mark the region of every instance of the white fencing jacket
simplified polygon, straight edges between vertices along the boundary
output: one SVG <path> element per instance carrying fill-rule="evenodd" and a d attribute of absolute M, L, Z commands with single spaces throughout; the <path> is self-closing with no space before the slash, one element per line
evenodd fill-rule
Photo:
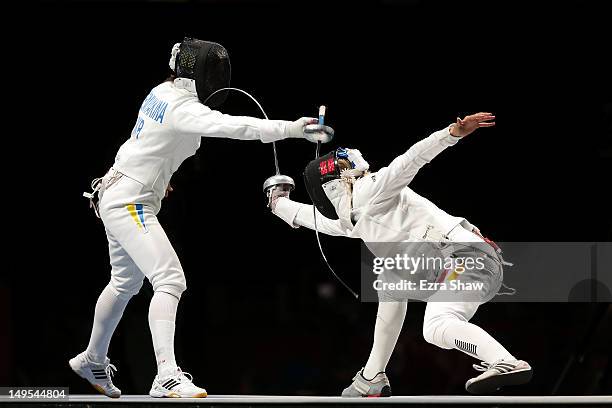
<path fill-rule="evenodd" d="M 175 86 L 173 82 L 165 82 L 152 89 L 139 110 L 138 118 L 130 137 L 119 149 L 113 167 L 120 172 L 144 185 L 153 191 L 161 201 L 171 177 L 185 159 L 195 154 L 201 143 L 201 137 L 213 137 L 270 142 L 288 137 L 287 127 L 291 122 L 276 120 L 264 120 L 250 117 L 225 115 L 202 104 L 194 93 Z"/>
<path fill-rule="evenodd" d="M 351 215 L 339 214 L 340 219 L 332 220 L 325 217 L 317 211 L 317 229 L 321 232 L 329 235 L 359 238 L 366 242 L 437 241 L 461 223 L 469 231 L 474 227 L 463 218 L 451 216 L 430 201 L 416 193 L 407 186 L 412 180 L 419 169 L 448 147 L 456 144 L 459 138 L 451 136 L 448 127 L 436 132 L 412 146 L 409 150 L 392 161 L 389 166 L 359 178 L 353 186 Z M 313 206 L 299 203 L 281 196 L 277 201 L 274 213 L 295 228 L 302 226 L 314 229 Z M 352 223 L 351 218 L 357 221 Z"/>

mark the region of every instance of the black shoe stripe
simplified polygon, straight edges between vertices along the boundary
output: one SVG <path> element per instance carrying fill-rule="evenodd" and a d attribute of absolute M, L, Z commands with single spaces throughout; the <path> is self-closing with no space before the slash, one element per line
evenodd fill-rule
<path fill-rule="evenodd" d="M 170 390 L 174 388 L 175 386 L 179 384 L 175 379 L 170 379 L 163 384 L 162 385 L 163 387 Z"/>
<path fill-rule="evenodd" d="M 500 368 L 506 370 L 510 370 L 510 371 L 516 368 L 513 366 L 500 365 L 496 365 L 495 368 Z"/>

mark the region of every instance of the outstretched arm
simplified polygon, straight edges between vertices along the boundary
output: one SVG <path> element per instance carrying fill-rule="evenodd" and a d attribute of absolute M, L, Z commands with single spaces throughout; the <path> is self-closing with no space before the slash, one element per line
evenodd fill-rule
<path fill-rule="evenodd" d="M 268 205 L 271 209 L 273 213 L 286 222 L 294 228 L 304 226 L 311 229 L 315 229 L 313 206 L 304 204 L 290 200 L 289 197 L 290 190 L 285 186 L 279 186 L 273 188 L 270 192 Z M 346 236 L 346 232 L 341 225 L 340 220 L 332 220 L 322 215 L 316 209 L 316 214 L 317 230 L 328 235 L 339 236 Z"/>
<path fill-rule="evenodd" d="M 399 193 L 405 186 L 409 184 L 420 169 L 448 147 L 457 143 L 459 139 L 470 134 L 480 127 L 489 127 L 494 126 L 495 122 L 490 122 L 496 118 L 490 113 L 480 113 L 467 116 L 463 119 L 457 118 L 457 122 L 435 133 L 413 145 L 407 152 L 393 160 L 388 167 L 380 169 L 377 173 L 377 196 L 376 201 L 383 201 Z"/>
<path fill-rule="evenodd" d="M 302 118 L 293 122 L 280 120 L 268 120 L 245 116 L 234 116 L 221 113 L 195 101 L 190 101 L 184 103 L 173 110 L 173 125 L 176 132 L 182 135 L 188 135 L 206 137 L 215 137 L 245 140 L 260 140 L 264 142 L 271 142 L 287 138 L 304 138 L 303 127 L 308 124 L 316 123 L 318 119 L 310 118 Z"/>

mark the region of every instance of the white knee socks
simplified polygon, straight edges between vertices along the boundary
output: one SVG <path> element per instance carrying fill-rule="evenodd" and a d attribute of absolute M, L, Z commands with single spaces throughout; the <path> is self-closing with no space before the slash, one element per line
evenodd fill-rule
<path fill-rule="evenodd" d="M 363 372 L 363 376 L 367 379 L 371 379 L 375 377 L 377 373 L 385 370 L 391 355 L 394 349 L 405 318 L 407 307 L 407 302 L 380 302 L 379 304 L 374 334 L 374 340 L 372 350 Z"/>
<path fill-rule="evenodd" d="M 498 360 L 516 360 L 502 345 L 483 329 L 471 323 L 457 319 L 449 318 L 444 324 L 444 328 L 442 331 L 442 344 L 447 348 L 454 348 L 488 363 L 492 363 Z"/>
<path fill-rule="evenodd" d="M 158 369 L 158 375 L 162 378 L 174 373 L 177 368 L 174 352 L 174 339 L 176 315 L 179 299 L 176 297 L 167 293 L 156 291 L 151 300 L 149 311 L 149 324 L 152 336 Z"/>
<path fill-rule="evenodd" d="M 447 349 L 456 349 L 488 363 L 492 363 L 498 360 L 511 360 L 515 359 L 503 346 L 483 329 L 469 322 L 481 304 L 473 302 L 429 302 L 426 309 L 423 326 L 423 334 L 426 341 L 439 347 Z"/>
<path fill-rule="evenodd" d="M 94 321 L 89 343 L 86 351 L 88 359 L 94 362 L 103 363 L 107 355 L 111 338 L 122 316 L 129 299 L 118 297 L 113 289 L 108 284 L 100 295 L 96 304 L 95 310 Z"/>

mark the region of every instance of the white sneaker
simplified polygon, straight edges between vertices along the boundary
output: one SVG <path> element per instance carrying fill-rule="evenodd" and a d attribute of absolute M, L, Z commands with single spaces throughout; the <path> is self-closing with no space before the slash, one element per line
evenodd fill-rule
<path fill-rule="evenodd" d="M 83 352 L 68 361 L 71 368 L 76 374 L 85 379 L 99 392 L 102 394 L 112 398 L 118 398 L 121 396 L 121 392 L 112 382 L 111 376 L 117 371 L 116 367 L 110 363 L 110 361 L 107 356 L 104 363 L 98 363 L 90 361 L 87 357 L 86 352 Z"/>
<path fill-rule="evenodd" d="M 203 388 L 198 387 L 193 384 L 191 374 L 182 371 L 178 367 L 175 373 L 161 378 L 158 376 L 155 377 L 149 394 L 151 397 L 158 398 L 168 397 L 169 398 L 204 398 L 208 396 L 207 391 Z"/>
<path fill-rule="evenodd" d="M 384 372 L 380 372 L 371 380 L 367 380 L 363 375 L 363 368 L 353 378 L 353 383 L 348 387 L 344 389 L 341 395 L 343 397 L 366 397 L 370 398 L 385 397 L 389 397 L 392 395 L 389 380 Z"/>
<path fill-rule="evenodd" d="M 466 390 L 473 394 L 489 394 L 499 389 L 504 386 L 511 385 L 517 385 L 526 383 L 530 381 L 533 373 L 531 366 L 527 362 L 520 360 L 516 360 L 508 361 L 500 360 L 490 364 L 483 362 L 479 365 L 474 364 L 473 367 L 478 371 L 484 371 L 480 375 L 467 381 L 466 386 Z"/>

